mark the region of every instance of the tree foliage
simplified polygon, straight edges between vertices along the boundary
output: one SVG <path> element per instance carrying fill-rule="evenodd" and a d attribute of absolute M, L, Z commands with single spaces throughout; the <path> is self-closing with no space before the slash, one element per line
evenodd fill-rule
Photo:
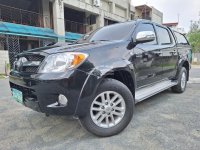
<path fill-rule="evenodd" d="M 189 33 L 188 38 L 191 45 L 193 49 L 193 52 L 200 52 L 200 32 L 192 32 L 194 33 Z"/>
<path fill-rule="evenodd" d="M 190 32 L 189 30 L 188 37 L 189 41 L 193 49 L 193 52 L 200 52 L 200 21 L 194 21 L 196 22 L 192 22 L 190 28 Z"/>

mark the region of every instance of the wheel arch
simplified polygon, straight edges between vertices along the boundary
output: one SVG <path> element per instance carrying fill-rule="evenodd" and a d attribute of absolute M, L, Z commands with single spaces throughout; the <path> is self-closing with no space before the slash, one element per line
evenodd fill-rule
<path fill-rule="evenodd" d="M 182 67 L 186 68 L 187 72 L 187 82 L 189 80 L 189 76 L 190 76 L 189 72 L 190 68 L 190 63 L 186 60 L 182 60 L 179 66 L 178 73 Z"/>
<path fill-rule="evenodd" d="M 114 70 L 105 74 L 103 77 L 103 79 L 108 78 L 114 79 L 121 82 L 128 87 L 128 88 L 131 92 L 134 98 L 135 96 L 135 89 L 136 85 L 135 82 L 135 74 L 131 72 L 126 69 L 116 69 L 118 70 Z"/>
<path fill-rule="evenodd" d="M 88 77 L 87 81 L 85 81 L 85 83 L 80 95 L 79 98 L 74 116 L 77 117 L 84 117 L 86 114 L 86 110 L 87 110 L 89 106 L 88 105 L 95 96 L 96 91 L 97 91 L 99 86 L 101 85 L 104 80 L 104 79 L 109 78 L 117 80 L 121 82 L 127 86 L 133 95 L 134 98 L 135 96 L 135 86 L 136 88 L 135 79 L 135 73 L 133 73 L 134 71 L 129 68 L 128 65 L 126 67 L 118 68 L 113 69 L 111 68 L 105 71 L 106 70 L 102 71 L 103 70 L 94 69 L 93 71 Z"/>

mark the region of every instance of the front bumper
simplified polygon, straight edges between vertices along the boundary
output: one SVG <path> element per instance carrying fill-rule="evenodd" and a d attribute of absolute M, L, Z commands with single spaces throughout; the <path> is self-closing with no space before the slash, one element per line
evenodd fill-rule
<path fill-rule="evenodd" d="M 60 76 L 56 79 L 57 78 L 52 79 L 48 79 L 50 75 L 38 75 L 33 77 L 29 76 L 23 76 L 18 74 L 14 72 L 11 72 L 10 77 L 10 85 L 11 89 L 14 88 L 22 92 L 23 94 L 23 103 L 25 106 L 30 108 L 36 111 L 48 114 L 59 115 L 74 115 L 75 113 L 81 91 L 86 80 L 88 76 L 88 74 L 82 71 L 76 70 L 74 70 L 67 73 L 60 78 Z M 49 105 L 56 103 L 58 100 L 59 93 L 65 96 L 68 100 L 68 104 L 65 106 L 63 106 L 49 107 Z M 53 76 L 56 77 L 56 75 Z"/>

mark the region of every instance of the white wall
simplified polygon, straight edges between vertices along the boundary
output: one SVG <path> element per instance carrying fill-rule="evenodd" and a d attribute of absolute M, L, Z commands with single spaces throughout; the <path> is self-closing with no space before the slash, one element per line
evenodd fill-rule
<path fill-rule="evenodd" d="M 0 74 L 5 74 L 5 67 L 6 63 L 9 63 L 8 51 L 0 50 Z"/>
<path fill-rule="evenodd" d="M 120 15 L 118 16 L 126 17 L 126 9 L 123 8 L 117 5 L 116 4 L 115 10 L 115 14 Z"/>
<path fill-rule="evenodd" d="M 152 8 L 152 21 L 157 23 L 162 24 L 163 22 L 163 13 L 153 7 Z"/>
<path fill-rule="evenodd" d="M 192 60 L 194 64 L 200 64 L 200 53 L 193 53 L 192 56 L 193 60 Z"/>
<path fill-rule="evenodd" d="M 101 8 L 106 11 L 109 12 L 111 12 L 111 4 L 108 3 L 110 2 L 102 0 L 101 3 Z"/>

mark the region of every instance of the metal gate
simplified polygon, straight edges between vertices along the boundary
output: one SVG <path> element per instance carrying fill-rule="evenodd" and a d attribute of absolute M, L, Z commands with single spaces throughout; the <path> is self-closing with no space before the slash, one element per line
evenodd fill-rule
<path fill-rule="evenodd" d="M 9 54 L 10 67 L 12 68 L 13 66 L 13 64 L 15 60 L 15 56 L 20 53 L 23 52 L 20 48 L 20 38 L 19 36 L 7 35 L 0 34 L 0 50 L 8 50 Z M 39 43 L 39 47 L 42 47 L 47 45 L 51 43 L 57 41 L 53 39 L 46 39 L 38 38 Z"/>
<path fill-rule="evenodd" d="M 56 41 L 52 39 L 40 39 L 39 42 L 40 47 L 43 47 L 48 45 Z"/>
<path fill-rule="evenodd" d="M 7 45 L 9 53 L 10 67 L 13 68 L 13 64 L 15 60 L 15 56 L 20 53 L 20 47 L 19 40 L 19 36 L 12 36 L 8 35 L 7 38 Z"/>

